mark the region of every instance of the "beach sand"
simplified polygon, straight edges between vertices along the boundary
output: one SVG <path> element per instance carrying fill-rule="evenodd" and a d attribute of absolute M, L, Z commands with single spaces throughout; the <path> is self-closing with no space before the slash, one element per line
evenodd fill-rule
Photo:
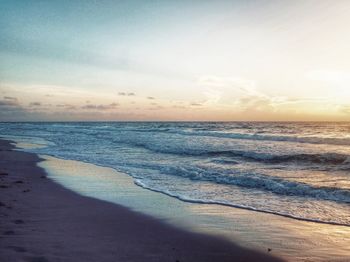
<path fill-rule="evenodd" d="M 45 171 L 36 164 L 41 160 L 37 155 L 13 150 L 14 146 L 7 141 L 0 140 L 0 231 L 0 261 L 31 261 L 35 262 L 56 261 L 189 261 L 282 261 L 278 258 L 256 251 L 243 248 L 223 239 L 203 234 L 190 232 L 177 228 L 145 215 L 130 210 L 126 207 L 79 195 L 47 179 Z"/>

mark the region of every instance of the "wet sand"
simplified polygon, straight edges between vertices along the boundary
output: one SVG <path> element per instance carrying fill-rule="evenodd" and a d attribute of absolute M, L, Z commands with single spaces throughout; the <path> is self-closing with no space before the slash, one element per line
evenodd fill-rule
<path fill-rule="evenodd" d="M 40 162 L 39 166 L 47 172 L 48 178 L 79 194 L 124 206 L 141 213 L 146 214 L 185 230 L 223 237 L 242 246 L 281 257 L 289 261 L 350 261 L 350 227 L 340 226 L 297 220 L 281 216 L 237 208 L 230 207 L 214 204 L 200 204 L 181 201 L 176 198 L 137 186 L 133 178 L 114 169 L 74 160 L 67 160 L 45 155 L 40 155 L 45 161 Z M 36 148 L 35 144 L 16 144 L 24 148 Z"/>
<path fill-rule="evenodd" d="M 45 171 L 36 164 L 41 161 L 37 155 L 13 150 L 14 146 L 7 141 L 0 140 L 0 247 L 0 261 L 107 261 L 197 261 L 282 261 L 265 253 L 243 248 L 226 240 L 204 234 L 189 232 L 175 227 L 153 218 L 131 210 L 122 206 L 79 195 L 47 179 Z"/>

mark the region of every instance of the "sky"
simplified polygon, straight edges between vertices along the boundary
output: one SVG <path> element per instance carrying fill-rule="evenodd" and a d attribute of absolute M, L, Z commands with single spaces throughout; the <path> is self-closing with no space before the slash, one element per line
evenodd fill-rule
<path fill-rule="evenodd" d="M 250 0 L 232 1 L 97 1 L 90 0 L 32 1 L 0 0 L 0 121 L 193 121 L 350 121 L 350 1 L 295 0 L 285 1 Z"/>

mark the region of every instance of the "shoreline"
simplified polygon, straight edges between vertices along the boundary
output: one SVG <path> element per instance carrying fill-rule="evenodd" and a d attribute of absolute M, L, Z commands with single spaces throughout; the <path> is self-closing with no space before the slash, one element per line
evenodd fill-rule
<path fill-rule="evenodd" d="M 185 230 L 223 237 L 233 242 L 265 253 L 270 249 L 272 254 L 291 261 L 348 261 L 350 252 L 350 229 L 346 227 L 312 222 L 301 221 L 271 214 L 213 204 L 202 204 L 185 202 L 169 196 L 145 189 L 135 184 L 134 179 L 127 174 L 121 173 L 112 168 L 100 166 L 85 162 L 73 160 L 67 160 L 45 155 L 40 155 L 45 160 L 38 165 L 45 169 L 49 178 L 69 189 L 81 195 L 87 196 L 124 206 L 141 213 L 146 214 Z"/>
<path fill-rule="evenodd" d="M 45 171 L 36 164 L 42 161 L 36 154 L 12 150 L 16 147 L 11 145 L 10 141 L 0 140 L 1 202 L 1 221 L 0 260 L 9 261 L 133 261 L 279 261 L 282 260 L 261 252 L 241 247 L 229 241 L 205 234 L 190 232 L 172 226 L 151 217 L 131 210 L 125 207 L 77 194 L 48 179 Z"/>
<path fill-rule="evenodd" d="M 141 183 L 137 181 L 136 180 L 135 184 L 145 189 L 171 197 L 178 199 L 178 200 L 190 203 L 196 204 L 217 205 L 234 208 L 241 209 L 253 212 L 257 212 L 286 218 L 293 219 L 298 221 L 314 223 L 318 224 L 331 225 L 350 228 L 350 225 L 341 223 L 333 222 L 328 222 L 320 220 L 311 219 L 303 218 L 286 214 L 279 213 L 266 210 L 256 209 L 249 207 L 231 204 L 230 203 L 218 202 L 213 201 L 213 202 L 203 202 L 179 197 L 179 196 L 164 192 L 160 190 L 153 189 L 150 187 L 146 186 Z"/>

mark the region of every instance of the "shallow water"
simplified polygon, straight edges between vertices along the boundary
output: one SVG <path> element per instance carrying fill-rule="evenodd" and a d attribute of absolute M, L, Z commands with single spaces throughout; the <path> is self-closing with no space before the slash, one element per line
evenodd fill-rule
<path fill-rule="evenodd" d="M 45 161 L 38 164 L 45 169 L 50 179 L 82 195 L 96 198 L 129 207 L 133 210 L 147 214 L 179 227 L 193 231 L 217 235 L 224 237 L 242 246 L 261 250 L 263 252 L 268 252 L 268 248 L 272 249 L 271 254 L 285 258 L 291 261 L 347 261 L 350 256 L 350 227 L 331 225 L 300 221 L 264 213 L 212 204 L 201 204 L 184 202 L 172 197 L 146 190 L 135 185 L 132 178 L 111 168 L 101 167 L 91 164 L 77 161 L 57 159 L 53 157 L 40 155 Z"/>
<path fill-rule="evenodd" d="M 0 135 L 9 138 L 21 138 L 22 143 L 34 143 L 42 146 L 26 149 L 32 152 L 50 155 L 66 159 L 77 160 L 114 168 L 133 177 L 136 184 L 152 190 L 161 192 L 185 201 L 204 203 L 214 203 L 256 210 L 305 220 L 350 226 L 350 123 L 130 123 L 109 122 L 105 123 L 0 123 Z"/>

